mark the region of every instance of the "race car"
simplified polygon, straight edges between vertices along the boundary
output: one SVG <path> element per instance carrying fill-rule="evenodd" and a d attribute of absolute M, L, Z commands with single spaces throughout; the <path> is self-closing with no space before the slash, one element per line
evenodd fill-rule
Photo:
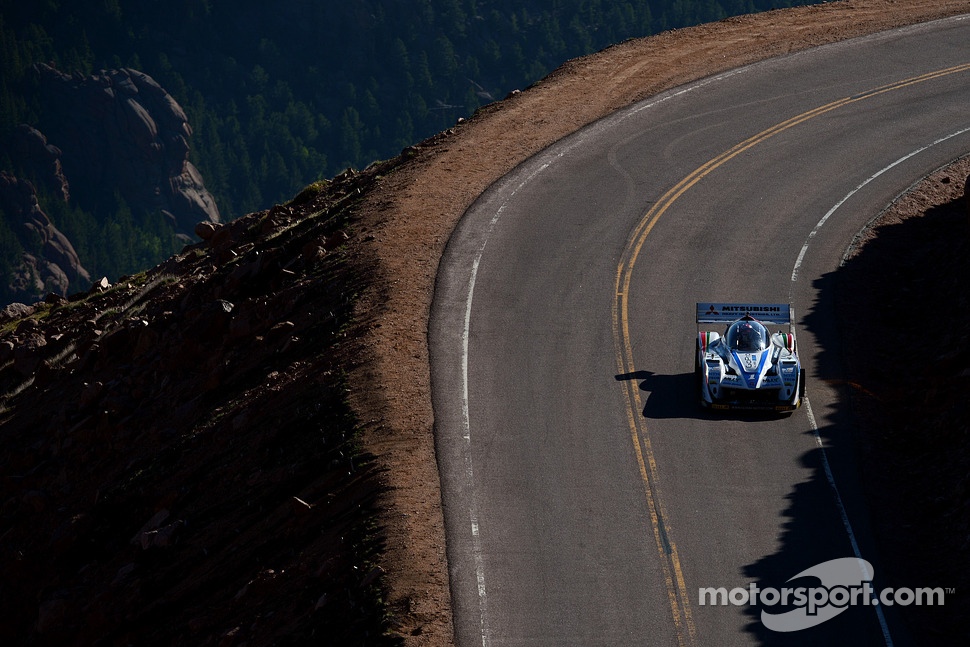
<path fill-rule="evenodd" d="M 800 407 L 805 395 L 805 372 L 799 361 L 792 319 L 793 313 L 790 304 L 705 303 L 697 303 L 697 325 L 721 323 L 727 325 L 723 335 L 713 331 L 698 331 L 695 361 L 695 375 L 701 406 L 721 410 L 733 409 L 790 412 Z M 769 332 L 768 325 L 787 326 L 787 330 Z"/>

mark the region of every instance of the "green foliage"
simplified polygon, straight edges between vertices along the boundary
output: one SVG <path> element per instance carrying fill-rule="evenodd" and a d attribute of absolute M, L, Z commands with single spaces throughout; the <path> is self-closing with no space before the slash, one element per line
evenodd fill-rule
<path fill-rule="evenodd" d="M 355 0 L 351 2 L 316 2 L 312 0 L 205 2 L 195 0 L 161 3 L 120 0 L 71 4 L 61 0 L 0 0 L 0 142 L 18 123 L 35 123 L 39 112 L 31 65 L 51 61 L 61 70 L 89 74 L 101 68 L 132 66 L 151 75 L 183 105 L 193 129 L 191 161 L 199 168 L 224 217 L 233 218 L 284 201 L 315 180 L 397 154 L 403 148 L 447 128 L 482 105 L 536 81 L 567 60 L 629 38 L 739 14 L 812 2 L 805 0 L 389 0 Z M 114 249 L 132 263 L 169 247 L 162 232 L 139 230 L 140 214 L 127 216 L 121 211 L 99 214 L 96 230 L 117 239 L 131 232 L 138 239 Z M 83 243 L 82 261 L 101 272 L 107 255 Z M 73 226 L 54 220 L 80 235 L 81 214 L 70 214 Z"/>

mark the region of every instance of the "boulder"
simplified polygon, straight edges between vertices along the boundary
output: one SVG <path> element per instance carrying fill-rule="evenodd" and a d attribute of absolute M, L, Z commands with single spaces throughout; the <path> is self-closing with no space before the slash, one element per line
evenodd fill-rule
<path fill-rule="evenodd" d="M 110 288 L 111 284 L 106 276 L 93 283 L 89 290 L 89 294 L 96 294 L 104 291 Z"/>
<path fill-rule="evenodd" d="M 208 241 L 213 235 L 217 229 L 217 225 L 210 221 L 202 221 L 197 224 L 194 229 L 194 232 L 198 237 L 204 241 Z"/>
<path fill-rule="evenodd" d="M 35 307 L 20 303 L 11 303 L 0 310 L 0 322 L 5 322 L 30 316 L 35 312 Z"/>

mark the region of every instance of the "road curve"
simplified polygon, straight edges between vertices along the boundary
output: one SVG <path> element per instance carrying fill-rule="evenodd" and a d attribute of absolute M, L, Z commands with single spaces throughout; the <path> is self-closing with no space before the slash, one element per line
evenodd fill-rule
<path fill-rule="evenodd" d="M 856 606 L 813 628 L 782 634 L 765 628 L 757 605 L 700 605 L 701 587 L 781 587 L 797 573 L 827 560 L 855 556 L 872 562 L 877 590 L 881 566 L 868 529 L 851 442 L 852 422 L 837 386 L 838 340 L 832 306 L 833 274 L 855 233 L 914 181 L 970 150 L 970 17 L 959 17 L 830 45 L 721 74 L 659 95 L 597 122 L 540 153 L 492 186 L 463 216 L 441 261 L 431 317 L 430 338 L 437 449 L 442 482 L 456 637 L 459 645 L 656 645 L 809 644 L 906 645 L 915 641 L 891 607 Z M 699 414 L 691 391 L 695 300 L 791 301 L 799 318 L 799 347 L 809 374 L 809 406 L 784 419 Z"/>

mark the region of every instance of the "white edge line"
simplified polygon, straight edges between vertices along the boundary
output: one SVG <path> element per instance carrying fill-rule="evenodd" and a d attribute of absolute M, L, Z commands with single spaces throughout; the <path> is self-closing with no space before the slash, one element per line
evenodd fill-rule
<path fill-rule="evenodd" d="M 847 194 L 824 215 L 809 234 L 796 260 L 791 277 L 792 283 L 797 281 L 799 272 L 811 240 L 826 222 L 843 204 L 870 183 L 893 168 L 899 165 L 934 146 L 938 145 L 948 140 L 966 133 L 970 131 L 969 127 L 938 139 L 927 145 L 917 149 L 893 162 L 868 178 Z"/>
<path fill-rule="evenodd" d="M 487 593 L 482 542 L 475 496 L 473 461 L 471 455 L 471 434 L 469 404 L 469 352 L 471 316 L 475 289 L 479 267 L 489 239 L 504 211 L 514 196 L 537 176 L 580 144 L 596 126 L 592 125 L 574 134 L 570 143 L 564 143 L 552 159 L 543 163 L 525 177 L 509 194 L 490 219 L 481 243 L 473 259 L 469 276 L 463 326 L 461 334 L 461 411 L 462 425 L 461 434 L 464 441 L 463 454 L 466 482 L 470 489 L 469 512 L 471 527 L 473 557 L 479 601 L 481 647 L 489 647 L 489 630 L 487 620 Z M 607 117 L 598 122 L 599 126 L 608 129 L 629 118 L 646 110 L 710 84 L 744 72 L 748 68 L 741 68 L 703 80 L 617 114 L 613 118 Z"/>
<path fill-rule="evenodd" d="M 478 522 L 478 507 L 475 500 L 475 476 L 471 453 L 471 425 L 468 401 L 468 351 L 471 327 L 472 305 L 475 295 L 475 283 L 478 279 L 478 269 L 490 237 L 507 206 L 519 191 L 559 159 L 578 146 L 596 126 L 591 125 L 566 138 L 570 143 L 561 142 L 562 146 L 553 158 L 541 164 L 524 178 L 508 195 L 495 212 L 485 229 L 485 233 L 473 259 L 468 279 L 468 294 L 465 300 L 465 318 L 461 333 L 461 433 L 464 444 L 462 450 L 465 467 L 465 481 L 470 490 L 469 514 L 471 522 L 472 549 L 475 566 L 475 578 L 478 589 L 479 627 L 482 640 L 482 647 L 489 647 L 489 634 L 487 610 L 488 595 L 485 583 L 485 559 L 482 550 L 481 529 Z M 608 129 L 637 114 L 712 83 L 726 79 L 746 71 L 744 67 L 694 83 L 684 88 L 662 95 L 658 98 L 617 114 L 613 118 L 607 117 L 597 122 L 599 126 Z"/>
<path fill-rule="evenodd" d="M 489 630 L 487 622 L 487 594 L 481 536 L 475 494 L 473 463 L 471 453 L 471 433 L 469 403 L 469 352 L 471 316 L 475 289 L 479 267 L 489 239 L 502 215 L 514 196 L 537 176 L 576 147 L 596 128 L 613 128 L 617 124 L 643 111 L 707 85 L 743 72 L 747 68 L 740 68 L 690 85 L 684 88 L 662 95 L 658 98 L 601 120 L 560 141 L 561 146 L 552 159 L 541 164 L 524 178 L 507 196 L 488 223 L 481 243 L 472 261 L 468 282 L 463 327 L 461 333 L 461 412 L 462 426 L 461 433 L 464 444 L 462 450 L 465 469 L 465 478 L 470 490 L 469 512 L 471 523 L 472 547 L 479 601 L 481 647 L 489 647 Z"/>
<path fill-rule="evenodd" d="M 471 437 L 469 408 L 468 365 L 471 315 L 476 281 L 480 264 L 489 238 L 509 202 L 518 191 L 565 153 L 565 149 L 556 158 L 541 165 L 524 179 L 508 196 L 489 221 L 483 240 L 474 257 L 469 277 L 463 326 L 461 337 L 461 377 L 462 383 L 461 394 L 462 436 L 464 440 L 463 454 L 466 480 L 471 490 L 469 506 L 473 556 L 479 602 L 479 622 L 482 647 L 489 647 L 489 631 L 487 621 L 487 594 L 481 536 L 474 490 L 474 473 L 471 452 Z"/>
<path fill-rule="evenodd" d="M 844 527 L 847 533 L 855 557 L 859 560 L 866 579 L 871 581 L 872 575 L 868 571 L 859 546 L 831 468 L 809 399 L 805 396 L 806 411 L 816 445 L 819 449 L 826 478 L 831 489 Z M 811 241 L 829 218 L 847 201 L 867 185 L 891 169 L 934 146 L 970 131 L 969 127 L 938 139 L 904 156 L 872 175 L 845 196 L 824 215 L 809 234 L 796 260 L 790 280 L 795 282 Z M 877 602 L 874 607 L 883 635 L 886 647 L 893 647 L 894 643 L 881 605 Z"/>
<path fill-rule="evenodd" d="M 806 395 L 805 401 L 807 413 L 816 445 L 819 449 L 826 478 L 832 491 L 841 520 L 846 531 L 854 554 L 859 563 L 866 581 L 870 581 L 874 578 L 863 557 L 836 482 L 823 444 L 809 400 Z M 876 600 L 874 605 L 874 609 L 881 629 L 886 647 L 895 647 L 880 601 Z"/>

